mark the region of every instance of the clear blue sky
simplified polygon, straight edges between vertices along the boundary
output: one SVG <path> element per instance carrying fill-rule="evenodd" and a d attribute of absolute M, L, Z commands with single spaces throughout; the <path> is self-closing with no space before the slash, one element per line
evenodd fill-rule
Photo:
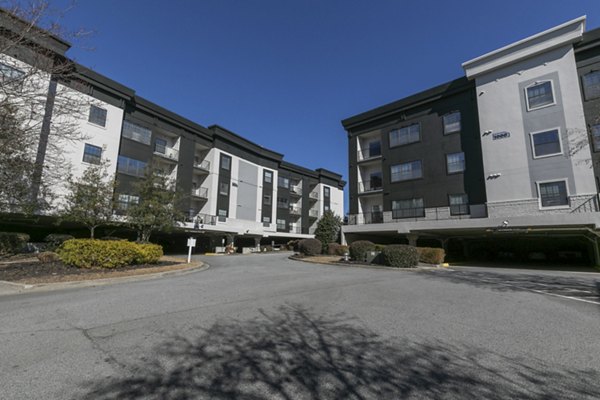
<path fill-rule="evenodd" d="M 62 22 L 69 28 L 82 27 L 96 31 L 86 42 L 94 51 L 76 47 L 69 52 L 78 62 L 136 90 L 138 94 L 202 125 L 219 124 L 263 146 L 284 154 L 286 160 L 311 168 L 323 167 L 348 176 L 347 139 L 340 120 L 461 76 L 461 63 L 474 57 L 586 13 L 588 30 L 600 26 L 600 0 L 510 0 L 420 1 L 282 0 L 172 0 L 168 1 L 136 0 L 81 0 Z"/>

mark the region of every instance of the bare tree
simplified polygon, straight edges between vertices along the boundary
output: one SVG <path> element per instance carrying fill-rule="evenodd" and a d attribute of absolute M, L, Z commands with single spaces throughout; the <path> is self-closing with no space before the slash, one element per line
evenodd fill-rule
<path fill-rule="evenodd" d="M 69 163 L 64 153 L 65 147 L 70 143 L 84 139 L 80 127 L 89 106 L 88 98 L 78 92 L 84 92 L 77 77 L 76 64 L 63 55 L 70 45 L 65 39 L 76 40 L 81 36 L 82 32 L 66 32 L 59 23 L 63 17 L 63 11 L 53 10 L 47 0 L 34 0 L 30 2 L 11 2 L 0 0 L 0 147 L 2 151 L 0 158 L 0 213 L 43 213 L 50 207 L 55 194 L 52 189 L 69 174 Z"/>

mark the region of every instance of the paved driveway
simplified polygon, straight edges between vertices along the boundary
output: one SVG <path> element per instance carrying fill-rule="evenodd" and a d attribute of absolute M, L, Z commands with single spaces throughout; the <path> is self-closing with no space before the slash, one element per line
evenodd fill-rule
<path fill-rule="evenodd" d="M 598 288 L 596 275 L 574 274 L 517 274 L 496 270 L 462 269 L 458 271 L 413 272 L 313 265 L 287 260 L 284 254 L 205 258 L 212 266 L 207 271 L 153 280 L 73 290 L 0 297 L 0 399 L 64 399 L 73 398 L 108 399 L 393 399 L 404 398 L 427 399 L 600 399 L 600 305 L 533 291 L 524 282 L 544 281 L 582 281 L 577 287 Z M 514 275 L 522 275 L 516 285 Z"/>

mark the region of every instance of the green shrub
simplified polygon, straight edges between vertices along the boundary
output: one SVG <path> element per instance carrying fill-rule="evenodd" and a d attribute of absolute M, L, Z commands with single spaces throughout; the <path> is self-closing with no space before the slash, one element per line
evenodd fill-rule
<path fill-rule="evenodd" d="M 156 263 L 162 255 L 162 247 L 154 244 L 142 244 L 125 241 L 95 240 L 90 239 L 73 239 L 65 242 L 56 250 L 62 261 L 66 264 L 81 268 L 114 268 L 123 267 L 128 265 L 141 264 Z"/>
<path fill-rule="evenodd" d="M 330 255 L 343 256 L 347 251 L 348 253 L 348 246 L 339 244 L 337 243 L 329 243 L 327 247 L 327 251 L 328 255 Z"/>
<path fill-rule="evenodd" d="M 125 241 L 128 239 L 112 236 L 105 236 L 98 239 L 100 240 L 121 241 Z"/>
<path fill-rule="evenodd" d="M 310 238 L 312 239 L 304 239 L 299 242 L 298 246 L 299 252 L 305 255 L 310 256 L 318 255 L 322 253 L 322 244 L 320 240 Z"/>
<path fill-rule="evenodd" d="M 133 264 L 156 264 L 160 259 L 163 255 L 163 251 L 162 246 L 155 244 L 148 243 L 142 244 L 135 243 L 137 252 L 137 254 Z"/>
<path fill-rule="evenodd" d="M 63 243 L 68 240 L 74 239 L 75 238 L 71 235 L 67 234 L 49 234 L 44 238 L 44 242 L 47 244 L 46 249 L 50 251 L 54 251 L 55 250 Z"/>
<path fill-rule="evenodd" d="M 443 248 L 420 247 L 416 249 L 419 253 L 419 261 L 424 263 L 435 264 L 443 264 L 445 257 L 445 252 Z"/>
<path fill-rule="evenodd" d="M 298 247 L 300 240 L 291 240 L 287 242 L 287 249 L 290 250 L 297 252 L 299 252 L 299 248 Z"/>
<path fill-rule="evenodd" d="M 409 268 L 417 266 L 419 261 L 419 253 L 416 247 L 413 246 L 399 245 L 387 245 L 382 252 L 384 264 L 390 266 L 398 268 Z"/>
<path fill-rule="evenodd" d="M 45 251 L 45 252 L 38 253 L 36 256 L 41 263 L 49 263 L 56 262 L 60 261 L 60 258 L 57 253 L 49 251 Z"/>
<path fill-rule="evenodd" d="M 0 255 L 5 255 L 16 254 L 22 251 L 26 245 L 30 238 L 29 235 L 23 233 L 9 232 L 0 232 Z"/>
<path fill-rule="evenodd" d="M 364 261 L 368 252 L 375 250 L 375 246 L 372 242 L 364 240 L 359 240 L 351 243 L 349 247 L 350 253 L 351 258 L 356 261 Z"/>
<path fill-rule="evenodd" d="M 388 245 L 379 244 L 375 244 L 375 251 L 377 251 L 382 252 L 385 248 Z"/>

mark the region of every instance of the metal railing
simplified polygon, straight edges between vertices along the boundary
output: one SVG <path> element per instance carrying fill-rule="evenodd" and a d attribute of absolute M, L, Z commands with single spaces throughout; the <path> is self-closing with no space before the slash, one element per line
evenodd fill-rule
<path fill-rule="evenodd" d="M 384 212 L 378 211 L 374 212 L 369 212 L 361 214 L 362 215 L 362 219 L 364 224 L 373 224 L 382 223 L 384 222 L 383 213 Z"/>
<path fill-rule="evenodd" d="M 300 227 L 290 227 L 289 229 L 289 233 L 300 234 L 302 234 L 302 228 Z"/>
<path fill-rule="evenodd" d="M 316 218 L 320 217 L 319 216 L 319 212 L 320 211 L 311 209 L 310 211 L 309 209 L 309 217 Z"/>
<path fill-rule="evenodd" d="M 201 228 L 201 225 L 216 225 L 217 217 L 212 215 L 196 213 L 195 210 L 190 210 L 186 216 L 186 222 L 194 223 L 194 229 L 198 229 Z"/>
<path fill-rule="evenodd" d="M 361 193 L 366 193 L 381 190 L 383 189 L 382 180 L 377 179 L 379 180 L 371 180 L 363 181 L 358 183 L 358 192 Z"/>
<path fill-rule="evenodd" d="M 192 196 L 200 198 L 204 198 L 207 199 L 208 197 L 208 188 L 204 187 L 199 187 L 201 188 L 195 188 L 191 190 L 191 192 Z"/>
<path fill-rule="evenodd" d="M 425 207 L 416 207 L 414 208 L 405 208 L 392 210 L 392 218 L 395 219 L 416 218 L 420 218 L 425 217 Z"/>
<path fill-rule="evenodd" d="M 301 196 L 302 194 L 302 189 L 300 186 L 296 185 L 291 185 L 289 191 L 290 189 L 290 194 L 294 194 L 298 196 Z"/>
<path fill-rule="evenodd" d="M 289 209 L 289 213 L 293 215 L 301 215 L 302 209 L 301 207 L 295 206 L 290 206 Z"/>
<path fill-rule="evenodd" d="M 204 160 L 200 162 L 194 162 L 194 166 L 195 168 L 207 171 L 210 171 L 210 161 L 206 160 Z"/>
<path fill-rule="evenodd" d="M 592 212 L 596 212 L 600 211 L 600 206 L 599 202 L 598 195 L 592 195 L 590 198 L 572 210 L 571 213 L 579 213 Z"/>
<path fill-rule="evenodd" d="M 164 146 L 159 144 L 155 144 L 154 153 L 156 155 L 160 156 L 169 160 L 177 161 L 179 157 L 179 153 L 178 150 L 168 146 Z"/>
<path fill-rule="evenodd" d="M 382 155 L 381 150 L 381 148 L 374 148 L 372 149 L 358 150 L 358 161 L 362 161 L 378 157 Z"/>
<path fill-rule="evenodd" d="M 355 225 L 399 222 L 399 220 L 406 221 L 420 221 L 441 220 L 462 219 L 487 218 L 487 208 L 485 204 L 477 204 L 471 205 L 465 204 L 463 205 L 455 205 L 443 207 L 435 207 L 429 208 L 421 207 L 398 209 L 390 211 L 364 213 L 362 214 L 352 214 L 348 215 L 348 225 Z"/>
<path fill-rule="evenodd" d="M 319 198 L 319 193 L 317 192 L 310 192 L 309 195 L 309 199 L 318 200 Z"/>

